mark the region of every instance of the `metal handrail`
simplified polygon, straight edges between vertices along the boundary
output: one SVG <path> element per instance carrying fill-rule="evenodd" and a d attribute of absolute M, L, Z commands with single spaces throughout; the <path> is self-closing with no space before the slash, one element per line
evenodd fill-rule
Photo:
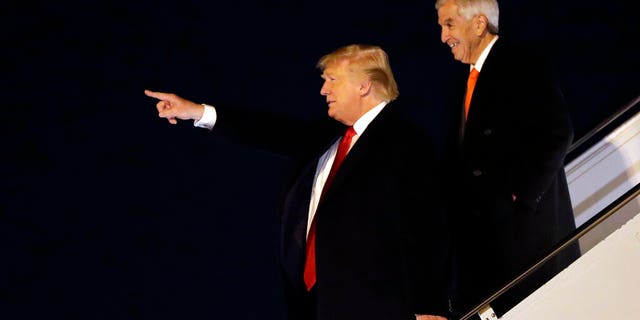
<path fill-rule="evenodd" d="M 598 133 L 603 129 L 629 110 L 637 104 L 640 103 L 640 94 L 638 96 L 608 118 L 606 119 L 593 129 L 583 136 L 578 140 L 570 146 L 567 152 L 568 154 L 575 150 Z"/>
<path fill-rule="evenodd" d="M 588 232 L 600 224 L 632 200 L 640 195 L 640 183 L 638 183 L 623 195 L 619 197 L 609 205 L 583 224 L 557 245 L 552 248 L 549 253 L 545 255 L 542 259 L 530 266 L 529 268 L 479 304 L 458 320 L 467 320 L 493 301 L 502 294 L 510 289 L 539 268 L 564 249 L 575 242 Z"/>

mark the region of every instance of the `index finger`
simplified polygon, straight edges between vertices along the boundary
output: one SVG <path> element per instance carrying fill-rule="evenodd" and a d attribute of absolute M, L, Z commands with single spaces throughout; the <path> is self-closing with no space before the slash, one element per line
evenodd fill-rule
<path fill-rule="evenodd" d="M 152 97 L 161 100 L 170 100 L 170 98 L 171 94 L 167 93 L 159 92 L 155 92 L 150 90 L 146 90 L 146 88 L 144 92 L 146 96 Z"/>

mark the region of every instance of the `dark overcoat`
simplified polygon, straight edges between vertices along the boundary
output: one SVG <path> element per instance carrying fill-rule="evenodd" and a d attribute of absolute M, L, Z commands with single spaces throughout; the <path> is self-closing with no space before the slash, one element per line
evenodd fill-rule
<path fill-rule="evenodd" d="M 318 122 L 286 119 L 272 115 L 241 112 L 237 109 L 221 109 L 214 132 L 221 132 L 237 141 L 264 148 L 289 158 L 293 164 L 293 173 L 285 186 L 278 210 L 280 221 L 279 257 L 289 318 L 303 320 L 414 319 L 414 313 L 447 315 L 446 279 L 449 271 L 448 258 L 449 254 L 447 220 L 442 209 L 438 176 L 430 142 L 407 121 L 399 103 L 395 101 L 387 105 L 369 125 L 350 150 L 316 211 L 317 221 L 316 245 L 317 281 L 313 294 L 313 308 L 309 308 L 309 294 L 304 290 L 303 273 L 305 239 L 312 183 L 319 158 L 346 128 L 326 115 Z"/>
<path fill-rule="evenodd" d="M 576 228 L 564 168 L 565 156 L 573 138 L 572 126 L 567 106 L 549 63 L 541 55 L 499 39 L 494 45 L 483 65 L 475 86 L 466 123 L 463 117 L 463 100 L 465 95 L 467 70 L 456 82 L 451 108 L 452 112 L 447 163 L 452 166 L 449 193 L 450 211 L 455 221 L 453 225 L 458 271 L 456 309 L 463 313 L 492 294 L 528 267 Z M 578 257 L 579 249 L 575 245 L 544 266 L 536 273 L 495 301 L 492 305 L 499 314 L 503 313 Z"/>

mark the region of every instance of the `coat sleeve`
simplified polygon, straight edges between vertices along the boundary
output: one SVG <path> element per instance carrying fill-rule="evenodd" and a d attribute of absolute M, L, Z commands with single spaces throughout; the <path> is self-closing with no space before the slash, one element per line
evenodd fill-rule
<path fill-rule="evenodd" d="M 406 157 L 405 170 L 402 170 L 407 188 L 406 198 L 403 202 L 403 212 L 407 213 L 404 225 L 405 231 L 407 278 L 407 287 L 413 314 L 419 314 L 438 315 L 447 317 L 449 313 L 447 289 L 450 266 L 450 245 L 448 220 L 444 210 L 443 199 L 441 195 L 441 180 L 438 176 L 439 169 L 435 167 L 436 163 L 432 146 L 426 140 L 414 143 L 411 155 Z"/>
<path fill-rule="evenodd" d="M 547 64 L 541 63 L 537 66 L 533 66 L 529 76 L 521 86 L 525 91 L 520 96 L 526 96 L 526 99 L 520 99 L 522 105 L 518 109 L 519 129 L 518 142 L 520 146 L 517 154 L 514 173 L 516 178 L 514 182 L 515 194 L 520 201 L 530 209 L 535 210 L 544 193 L 558 176 L 558 172 L 564 169 L 564 160 L 568 149 L 573 139 L 573 130 L 567 106 L 560 88 L 555 81 Z"/>

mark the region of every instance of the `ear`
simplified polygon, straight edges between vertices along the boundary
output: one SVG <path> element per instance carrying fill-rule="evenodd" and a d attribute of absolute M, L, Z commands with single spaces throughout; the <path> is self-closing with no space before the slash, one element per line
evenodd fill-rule
<path fill-rule="evenodd" d="M 372 88 L 372 81 L 369 79 L 365 79 L 361 81 L 359 88 L 360 94 L 361 96 L 365 96 L 369 94 L 371 92 Z"/>
<path fill-rule="evenodd" d="M 475 17 L 474 16 L 473 26 L 475 31 L 477 35 L 481 35 L 485 33 L 488 27 L 488 20 L 486 16 L 481 14 Z"/>

